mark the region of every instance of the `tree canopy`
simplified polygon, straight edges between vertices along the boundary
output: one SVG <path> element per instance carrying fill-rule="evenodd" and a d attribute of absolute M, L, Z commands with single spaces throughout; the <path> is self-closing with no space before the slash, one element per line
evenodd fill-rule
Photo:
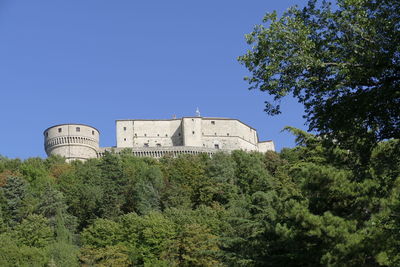
<path fill-rule="evenodd" d="M 251 48 L 245 55 L 239 57 L 239 61 L 247 67 L 251 75 L 245 79 L 250 83 L 250 89 L 258 89 L 266 92 L 273 97 L 273 101 L 267 101 L 265 110 L 272 115 L 280 113 L 280 100 L 288 95 L 292 95 L 305 106 L 305 116 L 311 130 L 315 130 L 326 137 L 331 137 L 344 143 L 347 141 L 352 142 L 356 136 L 369 139 L 373 142 L 400 137 L 400 2 L 396 0 L 338 0 L 336 6 L 327 1 L 310 0 L 305 8 L 292 7 L 279 18 L 276 12 L 265 15 L 262 24 L 255 26 L 254 31 L 245 36 Z"/>
<path fill-rule="evenodd" d="M 23 161 L 1 158 L 0 163 L 0 262 L 1 266 L 257 266 L 395 266 L 400 264 L 399 221 L 400 163 L 400 140 L 381 141 L 371 152 L 363 172 L 358 172 L 356 156 L 339 147 L 325 146 L 324 140 L 306 132 L 290 128 L 297 138 L 298 146 L 292 149 L 284 149 L 281 153 L 269 152 L 264 154 L 253 152 L 235 151 L 230 154 L 202 155 L 183 155 L 177 158 L 164 157 L 158 161 L 150 158 L 137 158 L 128 154 L 107 154 L 104 158 L 66 164 L 63 159 L 54 156 L 44 160 L 36 158 Z"/>

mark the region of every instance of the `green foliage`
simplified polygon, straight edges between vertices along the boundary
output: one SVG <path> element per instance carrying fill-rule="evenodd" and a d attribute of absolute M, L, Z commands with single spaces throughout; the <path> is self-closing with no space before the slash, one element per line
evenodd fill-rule
<path fill-rule="evenodd" d="M 252 49 L 238 59 L 246 66 L 252 75 L 246 78 L 252 88 L 270 93 L 274 101 L 266 103 L 266 111 L 272 115 L 280 113 L 280 100 L 287 95 L 292 95 L 305 106 L 306 116 L 311 129 L 317 130 L 322 136 L 331 137 L 352 148 L 360 139 L 370 144 L 387 139 L 400 137 L 399 73 L 400 7 L 399 2 L 394 0 L 338 0 L 335 6 L 327 1 L 310 0 L 305 8 L 301 9 L 296 7 L 290 8 L 279 18 L 276 12 L 264 15 L 263 24 L 255 26 L 254 31 L 246 36 L 248 43 Z"/>
<path fill-rule="evenodd" d="M 82 242 L 84 246 L 97 247 L 95 248 L 101 247 L 112 246 L 117 244 L 123 240 L 122 235 L 123 237 L 123 232 L 121 226 L 117 223 L 113 221 L 106 219 L 98 219 L 87 228 L 83 230 L 81 234 Z"/>
<path fill-rule="evenodd" d="M 156 162 L 148 162 L 148 160 L 139 160 L 130 156 L 125 156 L 123 159 L 125 165 L 124 174 L 127 177 L 126 200 L 123 208 L 125 212 L 135 211 L 139 214 L 146 214 L 153 210 L 160 210 L 161 206 L 161 190 L 163 186 L 163 175 L 161 170 Z"/>
<path fill-rule="evenodd" d="M 298 181 L 304 195 L 309 200 L 309 210 L 315 214 L 322 214 L 325 212 L 330 211 L 337 215 L 346 216 L 346 217 L 355 213 L 354 204 L 359 184 L 353 183 L 351 181 L 352 176 L 351 172 L 324 165 L 319 165 L 312 163 L 301 163 L 292 167 L 289 171 L 291 177 Z"/>
<path fill-rule="evenodd" d="M 100 177 L 94 181 L 97 185 L 101 186 L 103 192 L 102 201 L 101 205 L 99 206 L 100 212 L 104 216 L 109 218 L 114 217 L 121 214 L 120 206 L 121 208 L 123 201 L 121 195 L 123 187 L 125 184 L 125 180 L 123 175 L 121 161 L 117 156 L 107 152 L 103 158 L 99 161 Z"/>
<path fill-rule="evenodd" d="M 217 258 L 217 254 L 219 250 L 217 243 L 217 236 L 211 234 L 209 229 L 204 226 L 197 224 L 185 224 L 179 231 L 176 237 L 170 243 L 168 247 L 162 256 L 174 265 L 179 266 L 221 266 L 221 265 Z"/>
<path fill-rule="evenodd" d="M 29 158 L 20 165 L 18 170 L 21 174 L 24 179 L 28 181 L 32 192 L 36 194 L 43 190 L 44 186 L 45 187 L 54 181 L 49 177 L 47 169 L 45 163 L 42 159 L 38 158 Z"/>
<path fill-rule="evenodd" d="M 169 241 L 175 236 L 175 227 L 172 222 L 160 213 L 156 212 L 151 212 L 149 214 L 139 218 L 139 220 L 133 219 L 136 221 L 136 225 L 127 225 L 134 215 L 130 214 L 123 222 L 128 234 L 128 236 L 137 235 L 136 244 L 134 250 L 135 254 L 134 257 L 136 262 L 141 263 L 145 263 L 158 258 L 162 252 L 166 250 L 169 245 Z"/>
<path fill-rule="evenodd" d="M 230 154 L 218 153 L 212 157 L 187 155 L 177 158 L 163 158 L 159 160 L 133 157 L 127 153 L 81 162 L 64 163 L 61 159 L 52 158 L 42 162 L 36 159 L 26 163 L 1 158 L 0 212 L 0 266 L 7 266 L 275 266 L 397 266 L 400 261 L 400 219 L 400 188 L 399 141 L 395 139 L 379 142 L 361 160 L 360 155 L 344 149 L 326 139 L 292 128 L 288 128 L 296 137 L 298 146 L 278 153 L 270 152 L 264 154 L 235 151 Z M 31 169 L 23 175 L 17 174 L 21 167 Z M 42 177 L 46 183 L 37 183 Z"/>
<path fill-rule="evenodd" d="M 91 266 L 106 267 L 119 266 L 124 267 L 131 266 L 130 263 L 129 258 L 127 254 L 128 251 L 126 247 L 122 245 L 118 245 L 114 246 L 109 246 L 102 248 L 83 248 L 81 251 L 80 259 L 84 266 Z"/>
<path fill-rule="evenodd" d="M 13 235 L 16 239 L 18 244 L 34 247 L 43 248 L 50 244 L 54 236 L 54 232 L 49 225 L 49 221 L 42 216 L 33 214 L 28 216 L 19 224 L 14 228 Z"/>
<path fill-rule="evenodd" d="M 55 221 L 55 239 L 53 243 L 49 247 L 49 254 L 51 259 L 49 265 L 54 264 L 52 265 L 59 266 L 78 266 L 78 252 L 79 252 L 78 248 L 74 243 L 73 235 L 70 231 L 66 226 L 67 224 L 64 217 L 62 212 L 58 209 Z"/>
<path fill-rule="evenodd" d="M 62 242 L 58 241 L 58 242 L 51 244 L 48 250 L 50 257 L 49 265 L 53 264 L 55 266 L 72 267 L 79 266 L 78 255 L 79 250 L 78 250 L 77 246 L 69 244 L 65 242 Z"/>
<path fill-rule="evenodd" d="M 0 191 L 2 196 L 2 203 L 1 207 L 2 209 L 2 213 L 6 222 L 11 225 L 15 225 L 16 223 L 21 221 L 26 215 L 30 207 L 28 199 L 29 199 L 28 185 L 22 178 L 13 176 L 7 176 L 5 185 L 1 187 Z"/>
<path fill-rule="evenodd" d="M 232 151 L 232 157 L 236 164 L 235 173 L 236 178 L 235 182 L 243 194 L 251 194 L 258 191 L 264 191 L 272 188 L 272 179 L 270 179 L 270 175 L 266 169 L 264 164 L 262 155 L 258 153 L 247 153 L 243 151 Z"/>
<path fill-rule="evenodd" d="M 0 244 L 1 242 L 0 251 L 0 266 L 9 267 L 28 267 L 33 266 L 37 267 L 41 266 L 45 266 L 49 259 L 48 258 L 44 249 L 33 247 L 29 247 L 24 245 L 18 246 L 11 236 L 7 234 L 2 234 L 0 237 Z"/>

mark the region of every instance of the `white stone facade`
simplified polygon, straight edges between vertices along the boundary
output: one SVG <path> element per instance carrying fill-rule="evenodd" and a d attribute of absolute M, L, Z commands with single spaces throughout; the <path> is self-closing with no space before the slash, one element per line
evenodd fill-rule
<path fill-rule="evenodd" d="M 166 154 L 170 154 L 175 155 L 185 153 L 193 154 L 204 153 L 212 154 L 218 151 L 224 151 L 229 152 L 233 150 L 239 150 L 265 152 L 270 150 L 275 151 L 274 143 L 270 141 L 259 142 L 258 138 L 257 131 L 253 128 L 236 119 L 196 117 L 182 117 L 184 118 L 165 120 L 116 120 L 116 135 L 117 143 L 116 147 L 108 148 L 99 148 L 99 132 L 94 128 L 86 125 L 76 124 L 71 124 L 57 125 L 49 128 L 44 132 L 45 136 L 45 148 L 48 155 L 55 154 L 65 156 L 68 160 L 77 159 L 85 159 L 99 157 L 106 151 L 112 151 L 118 152 L 127 148 L 131 149 L 133 154 L 139 156 L 161 157 Z"/>
<path fill-rule="evenodd" d="M 238 120 L 232 119 L 216 118 L 194 117 L 183 117 L 185 118 L 166 120 L 116 120 L 116 126 L 117 148 L 154 147 L 189 146 L 190 147 L 201 147 L 226 150 L 235 150 L 239 149 L 247 151 L 258 151 L 263 152 L 274 149 L 273 141 L 259 142 L 256 130 Z"/>
<path fill-rule="evenodd" d="M 99 137 L 100 133 L 97 129 L 87 125 L 79 124 L 63 124 L 59 125 L 56 125 L 49 128 L 44 131 L 44 142 L 45 150 L 48 156 L 53 155 L 59 155 L 65 157 L 67 161 L 76 160 L 83 160 L 97 157 L 99 148 Z"/>

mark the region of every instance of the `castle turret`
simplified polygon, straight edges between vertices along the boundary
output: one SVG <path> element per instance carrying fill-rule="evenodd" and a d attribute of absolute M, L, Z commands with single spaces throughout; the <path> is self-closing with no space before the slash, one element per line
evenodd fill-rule
<path fill-rule="evenodd" d="M 55 155 L 59 155 L 65 157 L 68 162 L 74 160 L 85 160 L 91 158 L 97 158 L 97 154 L 99 146 L 99 138 L 100 132 L 96 128 L 82 124 L 62 124 L 50 127 L 44 131 L 44 142 L 45 150 L 48 156 Z"/>

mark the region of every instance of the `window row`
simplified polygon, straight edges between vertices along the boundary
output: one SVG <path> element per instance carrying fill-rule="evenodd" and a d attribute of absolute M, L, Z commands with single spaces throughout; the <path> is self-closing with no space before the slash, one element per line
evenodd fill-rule
<path fill-rule="evenodd" d="M 136 133 L 135 132 L 134 137 L 138 137 L 138 134 Z M 230 133 L 226 133 L 226 136 L 230 136 Z M 147 133 L 146 133 L 142 136 L 147 137 Z M 195 131 L 192 131 L 193 136 L 195 133 Z M 178 133 L 178 136 L 181 136 L 181 133 Z M 157 137 L 160 137 L 160 134 L 157 134 Z M 165 137 L 168 137 L 168 134 L 165 134 Z M 215 131 L 214 135 L 217 136 L 217 134 Z M 204 132 L 201 134 L 204 135 Z"/>
<path fill-rule="evenodd" d="M 77 132 L 81 132 L 81 128 L 80 127 L 76 127 L 75 130 Z M 64 128 L 58 128 L 58 133 L 62 133 L 63 129 Z M 95 131 L 93 130 L 91 131 L 92 135 L 95 135 Z M 46 137 L 48 137 L 48 132 L 45 133 Z"/>
<path fill-rule="evenodd" d="M 220 148 L 219 144 L 214 144 L 214 148 L 216 149 L 220 149 Z M 144 142 L 143 147 L 150 147 L 150 144 L 149 143 L 145 143 Z M 158 144 L 157 142 L 156 147 L 162 147 L 162 146 L 159 142 Z M 203 147 L 205 147 L 205 144 L 203 144 Z"/>
<path fill-rule="evenodd" d="M 144 147 L 149 147 L 149 143 L 144 143 Z M 156 147 L 161 147 L 162 146 L 159 142 L 158 144 L 157 142 Z"/>

